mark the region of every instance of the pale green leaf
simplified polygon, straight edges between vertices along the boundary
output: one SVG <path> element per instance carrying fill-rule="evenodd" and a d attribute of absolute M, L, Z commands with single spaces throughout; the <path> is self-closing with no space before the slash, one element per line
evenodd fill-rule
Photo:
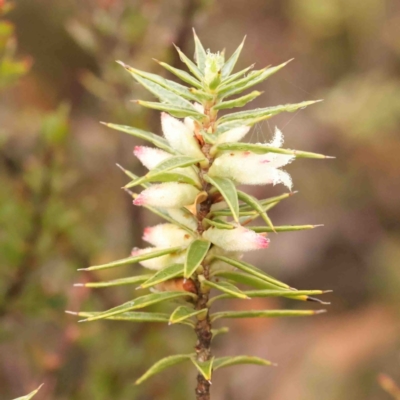
<path fill-rule="evenodd" d="M 260 121 L 266 119 L 283 112 L 293 112 L 299 109 L 302 109 L 321 100 L 315 101 L 306 101 L 296 104 L 289 104 L 270 107 L 256 109 L 252 110 L 242 111 L 225 115 L 218 120 L 218 123 L 222 123 L 235 120 L 245 120 L 256 119 Z"/>
<path fill-rule="evenodd" d="M 252 265 L 238 260 L 228 258 L 228 257 L 217 255 L 213 258 L 218 260 L 223 261 L 241 270 L 259 278 L 283 288 L 290 288 L 286 283 L 281 282 L 270 276 L 263 271 Z"/>
<path fill-rule="evenodd" d="M 125 312 L 120 314 L 107 317 L 106 320 L 124 321 L 133 322 L 159 322 L 168 323 L 169 319 L 169 315 L 165 313 L 141 312 Z M 80 317 L 89 318 L 98 316 L 102 312 L 71 312 L 67 311 L 68 314 L 76 315 Z"/>
<path fill-rule="evenodd" d="M 197 315 L 203 314 L 204 316 L 207 315 L 208 310 L 207 309 L 195 310 L 186 306 L 180 306 L 174 310 L 169 319 L 169 325 L 179 323 Z"/>
<path fill-rule="evenodd" d="M 166 112 L 170 114 L 175 117 L 180 118 L 190 117 L 195 119 L 201 122 L 206 116 L 202 114 L 196 110 L 164 103 L 153 102 L 138 100 L 137 103 L 145 107 L 162 111 Z"/>
<path fill-rule="evenodd" d="M 159 271 L 158 271 L 152 276 L 150 278 L 140 285 L 140 288 L 147 288 L 158 284 L 163 282 L 183 275 L 183 268 L 184 268 L 183 264 L 174 264 L 164 268 Z"/>
<path fill-rule="evenodd" d="M 216 146 L 217 151 L 250 151 L 257 154 L 275 153 L 296 156 L 294 157 L 301 158 L 315 158 L 320 159 L 329 158 L 331 157 L 320 154 L 308 152 L 278 148 L 262 144 L 240 143 L 224 143 Z"/>
<path fill-rule="evenodd" d="M 195 45 L 195 59 L 198 67 L 200 71 L 204 72 L 205 70 L 206 56 L 206 52 L 194 29 L 193 30 Z"/>
<path fill-rule="evenodd" d="M 169 145 L 167 141 L 163 138 L 153 133 L 149 132 L 136 128 L 128 126 L 101 122 L 105 125 L 113 129 L 121 131 L 136 137 L 147 141 L 153 144 L 159 148 L 164 150 L 170 153 L 174 153 L 175 152 Z"/>
<path fill-rule="evenodd" d="M 202 362 L 197 360 L 195 356 L 193 356 L 190 358 L 193 363 L 197 369 L 201 374 L 207 381 L 211 381 L 214 357 L 213 357 L 209 360 Z"/>
<path fill-rule="evenodd" d="M 216 329 L 211 329 L 212 336 L 212 340 L 213 339 L 217 336 L 221 334 L 224 334 L 229 333 L 229 328 L 227 327 L 224 327 Z"/>
<path fill-rule="evenodd" d="M 276 365 L 268 361 L 258 357 L 250 356 L 239 356 L 231 357 L 226 357 L 215 358 L 213 367 L 214 371 L 218 369 L 235 365 L 244 364 L 253 364 L 263 366 L 269 366 Z"/>
<path fill-rule="evenodd" d="M 233 100 L 222 102 L 219 103 L 212 107 L 213 110 L 217 110 L 228 109 L 238 107 L 242 107 L 256 98 L 262 94 L 264 92 L 254 91 L 253 92 Z"/>
<path fill-rule="evenodd" d="M 98 270 L 116 267 L 118 266 L 136 263 L 146 260 L 162 256 L 163 255 L 170 254 L 182 250 L 182 247 L 173 247 L 169 248 L 161 249 L 151 252 L 147 253 L 129 257 L 115 261 L 105 264 L 93 266 L 83 269 L 78 269 L 84 271 L 89 271 Z"/>
<path fill-rule="evenodd" d="M 195 78 L 191 75 L 187 73 L 187 72 L 177 68 L 173 67 L 168 64 L 164 62 L 159 62 L 160 65 L 176 76 L 183 81 L 195 87 L 200 89 L 202 88 L 202 84 Z"/>
<path fill-rule="evenodd" d="M 314 228 L 322 226 L 323 225 L 296 225 L 290 226 L 275 226 L 272 230 L 270 227 L 260 226 L 249 226 L 248 228 L 258 233 L 267 232 L 272 232 L 272 231 L 276 232 L 280 232 L 297 231 L 314 229 Z"/>
<path fill-rule="evenodd" d="M 167 301 L 182 297 L 195 297 L 194 293 L 183 291 L 171 291 L 169 292 L 162 292 L 154 293 L 142 296 L 118 306 L 110 309 L 106 311 L 102 312 L 95 316 L 90 317 L 82 321 L 93 321 L 101 319 L 105 319 L 112 316 L 139 309 L 147 307 L 158 303 Z"/>
<path fill-rule="evenodd" d="M 237 193 L 236 188 L 233 182 L 226 178 L 215 177 L 211 177 L 205 174 L 204 179 L 213 185 L 220 193 L 228 205 L 228 206 L 232 212 L 232 216 L 237 223 L 239 219 L 239 205 Z"/>
<path fill-rule="evenodd" d="M 247 67 L 240 71 L 234 74 L 233 74 L 226 78 L 222 80 L 221 87 L 225 87 L 228 84 L 236 80 L 245 74 L 250 70 L 253 69 L 255 64 L 250 65 L 252 66 Z"/>
<path fill-rule="evenodd" d="M 183 52 L 176 46 L 175 47 L 179 55 L 182 62 L 186 64 L 186 65 L 190 71 L 195 77 L 201 81 L 203 80 L 204 76 L 204 75 L 199 69 Z"/>
<path fill-rule="evenodd" d="M 239 57 L 245 42 L 246 36 L 245 36 L 238 48 L 235 51 L 232 55 L 226 62 L 223 66 L 221 70 L 222 79 L 223 78 L 225 78 L 229 76 L 233 70 Z"/>
<path fill-rule="evenodd" d="M 220 281 L 217 283 L 209 280 L 205 280 L 201 283 L 211 288 L 214 288 L 223 292 L 224 293 L 228 294 L 233 297 L 244 299 L 249 299 L 249 297 L 238 288 L 234 285 L 228 282 L 224 281 Z"/>
<path fill-rule="evenodd" d="M 119 286 L 133 284 L 140 284 L 144 282 L 153 275 L 149 274 L 146 274 L 146 275 L 135 276 L 126 278 L 122 278 L 109 281 L 101 282 L 92 282 L 75 284 L 74 286 L 81 286 L 93 288 L 99 288 L 115 286 Z"/>
<path fill-rule="evenodd" d="M 157 362 L 144 374 L 140 378 L 136 380 L 135 384 L 138 385 L 140 384 L 149 378 L 157 374 L 170 367 L 187 360 L 191 359 L 194 354 L 181 354 L 167 357 L 162 359 Z"/>
<path fill-rule="evenodd" d="M 192 185 L 200 189 L 201 189 L 200 182 L 194 179 L 190 176 L 183 173 L 175 172 L 165 172 L 161 171 L 152 175 L 146 175 L 142 177 L 136 179 L 126 184 L 124 187 L 126 189 L 152 182 L 170 182 L 187 183 Z"/>
<path fill-rule="evenodd" d="M 207 218 L 204 218 L 203 221 L 206 225 L 210 225 L 216 227 L 220 229 L 234 229 L 235 227 L 235 226 L 224 221 L 219 220 L 217 219 L 211 220 Z M 229 215 L 233 215 L 232 214 L 229 210 Z"/>
<path fill-rule="evenodd" d="M 185 262 L 184 271 L 184 278 L 190 278 L 202 262 L 208 251 L 211 243 L 204 240 L 198 239 L 193 241 L 188 248 Z"/>
<path fill-rule="evenodd" d="M 224 311 L 215 313 L 210 316 L 212 322 L 218 319 L 223 318 L 260 318 L 283 317 L 292 317 L 309 316 L 319 314 L 325 312 L 325 310 L 251 310 L 247 311 Z"/>
<path fill-rule="evenodd" d="M 171 157 L 161 162 L 145 176 L 151 176 L 156 174 L 160 172 L 164 172 L 169 171 L 176 168 L 181 168 L 191 166 L 198 163 L 202 162 L 205 158 L 195 158 L 187 156 L 181 155 L 183 156 L 177 156 Z"/>
<path fill-rule="evenodd" d="M 38 389 L 37 389 L 33 391 L 27 395 L 14 399 L 15 400 L 29 400 L 33 398 L 38 392 L 43 385 L 43 384 L 39 386 Z"/>

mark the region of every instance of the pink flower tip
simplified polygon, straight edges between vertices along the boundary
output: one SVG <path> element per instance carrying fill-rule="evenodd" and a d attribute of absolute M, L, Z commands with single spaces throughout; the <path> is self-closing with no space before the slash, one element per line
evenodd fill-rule
<path fill-rule="evenodd" d="M 143 236 L 142 239 L 146 241 L 148 241 L 149 237 L 151 233 L 152 229 L 151 227 L 146 227 L 143 232 Z"/>
<path fill-rule="evenodd" d="M 144 196 L 140 195 L 133 201 L 133 203 L 134 205 L 139 206 L 143 205 L 145 202 Z"/>
<path fill-rule="evenodd" d="M 270 241 L 269 239 L 264 237 L 260 235 L 258 235 L 257 238 L 257 244 L 260 249 L 267 248 L 268 248 Z"/>
<path fill-rule="evenodd" d="M 135 156 L 140 155 L 143 151 L 143 146 L 135 146 L 134 151 L 135 152 L 133 152 Z"/>

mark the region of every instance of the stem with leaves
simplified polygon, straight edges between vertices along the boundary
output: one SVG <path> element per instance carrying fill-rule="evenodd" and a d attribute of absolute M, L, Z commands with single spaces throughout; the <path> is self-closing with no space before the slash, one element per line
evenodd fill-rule
<path fill-rule="evenodd" d="M 267 274 L 263 270 L 241 260 L 244 252 L 266 248 L 269 244 L 267 233 L 314 229 L 316 225 L 274 226 L 267 213 L 276 205 L 293 194 L 291 176 L 280 168 L 298 158 L 329 158 L 320 154 L 282 148 L 283 136 L 277 128 L 271 143 L 245 143 L 241 141 L 253 125 L 282 112 L 292 112 L 314 103 L 313 101 L 227 113 L 219 117 L 219 111 L 243 106 L 262 94 L 257 91 L 227 100 L 268 78 L 287 64 L 249 72 L 253 67 L 232 73 L 243 46 L 243 42 L 226 62 L 222 53 L 214 54 L 204 48 L 195 34 L 195 63 L 177 48 L 178 54 L 190 73 L 162 62 L 158 63 L 189 86 L 120 63 L 134 78 L 157 98 L 159 102 L 136 100 L 139 105 L 162 111 L 161 122 L 164 137 L 132 127 L 107 123 L 105 125 L 151 143 L 156 147 L 136 146 L 134 154 L 150 172 L 141 177 L 119 166 L 131 180 L 124 188 L 132 196 L 134 205 L 146 207 L 166 222 L 145 229 L 143 239 L 152 246 L 142 249 L 134 248 L 129 257 L 106 264 L 88 267 L 85 271 L 95 271 L 137 263 L 154 272 L 105 282 L 93 282 L 77 285 L 96 288 L 101 287 L 135 284 L 152 291 L 111 309 L 99 312 L 71 312 L 87 321 L 106 319 L 136 322 L 155 322 L 186 325 L 193 328 L 198 338 L 194 353 L 174 355 L 160 360 L 135 382 L 139 384 L 168 367 L 186 361 L 192 361 L 198 372 L 196 392 L 196 400 L 209 400 L 212 373 L 220 368 L 241 364 L 273 365 L 269 361 L 250 356 L 214 357 L 211 350 L 212 334 L 227 332 L 226 328 L 212 331 L 212 324 L 219 319 L 234 318 L 264 318 L 315 315 L 325 310 L 273 310 L 221 311 L 211 315 L 210 308 L 218 300 L 228 298 L 250 299 L 260 297 L 282 297 L 300 301 L 324 302 L 312 296 L 326 293 L 320 290 L 297 290 Z M 284 184 L 291 192 L 278 196 L 259 200 L 236 188 L 240 184 L 261 185 Z M 171 313 L 142 312 L 143 308 L 165 302 L 180 302 Z M 250 224 L 259 218 L 266 224 L 255 226 Z M 139 194 L 129 189 L 138 187 L 145 188 Z M 214 289 L 218 295 L 209 297 Z"/>

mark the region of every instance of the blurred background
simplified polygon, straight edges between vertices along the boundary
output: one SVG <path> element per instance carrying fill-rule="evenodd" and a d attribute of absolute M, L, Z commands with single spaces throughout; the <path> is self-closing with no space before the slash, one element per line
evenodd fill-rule
<path fill-rule="evenodd" d="M 133 287 L 88 290 L 71 286 L 76 282 L 118 278 L 139 270 L 137 265 L 89 274 L 75 271 L 87 266 L 126 257 L 133 246 L 142 246 L 141 229 L 159 221 L 138 207 L 119 189 L 127 180 L 115 166 L 116 162 L 137 173 L 144 172 L 131 153 L 138 140 L 100 125 L 99 120 L 130 125 L 160 133 L 159 113 L 137 107 L 130 99 L 150 98 L 114 60 L 156 73 L 166 74 L 151 58 L 160 59 L 182 68 L 171 43 L 193 55 L 192 26 L 207 49 L 233 52 L 246 33 L 247 39 L 237 71 L 255 62 L 258 68 L 296 58 L 291 64 L 258 87 L 265 93 L 250 106 L 267 106 L 323 98 L 324 102 L 292 114 L 282 115 L 254 127 L 248 137 L 254 141 L 269 141 L 275 124 L 284 132 L 287 147 L 337 156 L 335 160 L 299 160 L 287 167 L 299 192 L 269 213 L 275 224 L 326 224 L 323 228 L 303 232 L 272 235 L 270 248 L 245 258 L 298 289 L 334 289 L 324 300 L 332 301 L 327 314 L 305 319 L 238 320 L 227 323 L 232 333 L 215 338 L 214 352 L 217 356 L 251 354 L 279 363 L 279 367 L 266 369 L 254 366 L 238 366 L 218 371 L 213 378 L 213 398 L 236 400 L 383 400 L 391 398 L 377 383 L 377 374 L 383 372 L 400 381 L 400 2 L 395 0 L 85 0 L 15 0 L 13 10 L 2 0 L 0 33 L 0 399 L 19 397 L 45 382 L 37 400 L 164 400 L 193 398 L 195 370 L 184 365 L 169 370 L 139 387 L 132 386 L 135 379 L 159 358 L 175 353 L 191 352 L 196 336 L 184 327 L 106 321 L 81 325 L 63 310 L 104 310 L 132 298 Z M 313 304 L 264 299 L 252 301 L 252 308 L 320 308 Z M 284 187 L 251 188 L 261 198 L 284 192 Z M 238 300 L 219 304 L 219 308 L 250 306 Z"/>

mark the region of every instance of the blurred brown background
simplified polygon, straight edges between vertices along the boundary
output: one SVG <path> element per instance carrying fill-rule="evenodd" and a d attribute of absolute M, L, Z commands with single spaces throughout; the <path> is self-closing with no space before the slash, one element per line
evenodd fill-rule
<path fill-rule="evenodd" d="M 119 188 L 127 181 L 115 166 L 116 161 L 137 173 L 143 172 L 131 153 L 138 140 L 99 125 L 100 120 L 137 126 L 160 133 L 159 114 L 131 104 L 130 99 L 150 98 L 114 61 L 119 59 L 138 68 L 164 74 L 151 57 L 180 66 L 172 45 L 173 41 L 191 55 L 193 51 L 191 28 L 195 27 L 205 47 L 231 53 L 247 33 L 247 42 L 236 70 L 255 62 L 258 67 L 280 63 L 294 57 L 295 61 L 259 87 L 266 92 L 251 106 L 266 106 L 322 98 L 326 100 L 295 114 L 284 114 L 255 127 L 249 137 L 255 141 L 268 141 L 275 124 L 284 131 L 287 147 L 337 156 L 335 160 L 298 160 L 287 168 L 299 193 L 270 212 L 275 224 L 322 224 L 326 227 L 304 232 L 271 235 L 271 248 L 246 258 L 292 286 L 307 289 L 334 289 L 334 293 L 324 298 L 332 302 L 328 313 L 314 318 L 278 320 L 239 320 L 228 323 L 232 332 L 214 340 L 215 355 L 253 354 L 279 363 L 278 369 L 242 365 L 217 372 L 213 381 L 213 398 L 236 400 L 383 400 L 391 398 L 377 385 L 376 374 L 384 371 L 400 382 L 400 332 L 399 327 L 400 265 L 400 2 L 395 0 L 159 0 L 16 0 L 14 9 L 1 19 L 10 21 L 0 29 L 3 61 L 0 72 L 13 78 L 0 86 L 0 399 L 16 398 L 45 382 L 37 400 L 129 400 L 180 400 L 193 398 L 195 371 L 187 366 L 172 368 L 140 387 L 132 386 L 135 379 L 160 357 L 191 350 L 196 337 L 184 327 L 106 322 L 79 324 L 63 310 L 102 310 L 131 299 L 133 287 L 90 290 L 72 287 L 73 282 L 121 277 L 139 269 L 135 266 L 89 275 L 75 271 L 89 265 L 125 257 L 133 246 L 140 246 L 142 228 L 158 220 L 134 205 Z M 253 307 L 309 308 L 315 305 L 264 299 Z M 266 187 L 252 192 L 261 198 L 284 192 L 283 187 Z M 242 301 L 220 304 L 221 308 L 245 306 Z M 12 68 L 3 60 L 16 59 Z"/>

